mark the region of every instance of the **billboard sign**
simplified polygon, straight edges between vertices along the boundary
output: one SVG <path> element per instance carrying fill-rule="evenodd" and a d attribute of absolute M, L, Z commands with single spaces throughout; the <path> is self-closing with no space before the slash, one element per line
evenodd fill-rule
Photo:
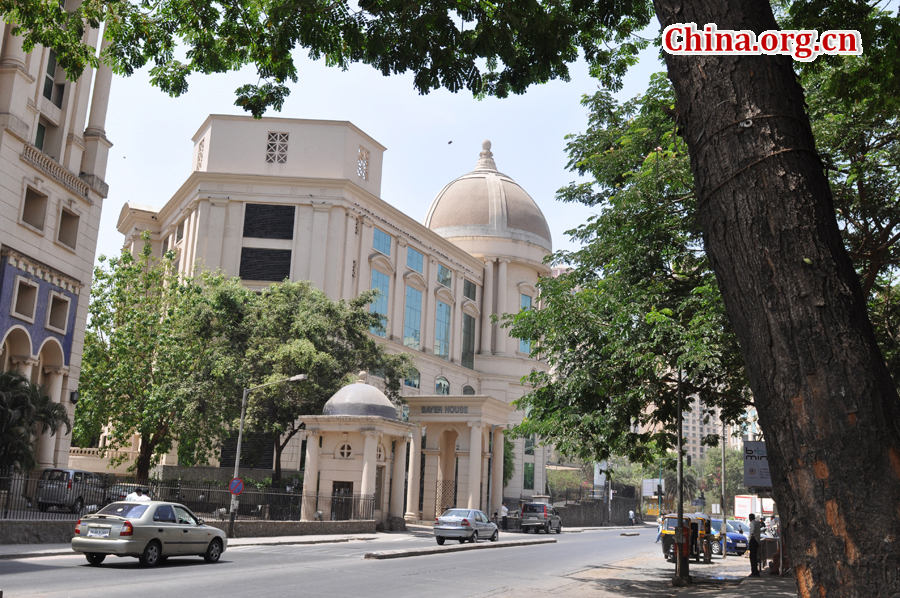
<path fill-rule="evenodd" d="M 746 441 L 743 443 L 744 463 L 744 486 L 748 488 L 771 488 L 772 484 L 766 450 L 765 442 L 755 441 Z"/>

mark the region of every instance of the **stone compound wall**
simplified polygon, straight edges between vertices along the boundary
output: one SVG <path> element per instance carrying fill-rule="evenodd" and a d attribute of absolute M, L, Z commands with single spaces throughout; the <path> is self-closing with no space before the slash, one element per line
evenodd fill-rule
<path fill-rule="evenodd" d="M 235 521 L 235 538 L 266 537 L 344 534 L 362 534 L 375 533 L 376 523 L 373 519 L 366 521 Z M 205 524 L 228 532 L 229 521 L 210 521 Z"/>
<path fill-rule="evenodd" d="M 367 521 L 313 521 L 309 522 L 295 521 L 274 522 L 270 521 L 235 521 L 235 534 L 236 538 L 345 534 L 362 534 L 375 533 L 375 520 Z M 1 520 L 0 525 L 0 544 L 50 544 L 69 543 L 74 535 L 75 520 L 63 521 L 33 521 Z M 210 521 L 205 524 L 227 532 L 229 522 Z"/>
<path fill-rule="evenodd" d="M 617 526 L 628 525 L 628 515 L 629 509 L 639 513 L 640 499 L 618 498 L 613 498 L 611 514 L 607 503 L 603 501 L 584 501 L 578 504 L 571 504 L 557 507 L 564 527 L 592 527 L 610 525 Z"/>

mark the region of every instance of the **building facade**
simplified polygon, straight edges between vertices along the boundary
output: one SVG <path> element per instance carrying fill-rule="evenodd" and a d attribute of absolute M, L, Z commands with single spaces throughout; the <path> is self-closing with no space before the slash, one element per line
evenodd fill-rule
<path fill-rule="evenodd" d="M 489 143 L 485 141 L 474 170 L 443 186 L 433 201 L 423 224 L 414 220 L 380 197 L 384 147 L 349 122 L 211 115 L 195 134 L 191 174 L 173 197 L 160 208 L 126 203 L 117 222 L 127 247 L 138 248 L 142 231 L 150 231 L 155 253 L 175 250 L 179 271 L 189 273 L 201 267 L 240 277 L 249 288 L 261 288 L 284 279 L 312 281 L 332 299 L 349 299 L 372 287 L 382 292 L 371 308 L 385 317 L 386 331 L 382 339 L 390 351 L 412 353 L 418 370 L 404 385 L 404 395 L 488 396 L 508 404 L 529 392 L 519 379 L 544 364 L 530 358 L 528 345 L 491 321 L 491 316 L 537 307 L 537 278 L 551 274 L 542 259 L 551 252 L 551 233 L 537 203 L 511 178 L 498 171 Z M 515 476 L 504 492 L 509 498 L 544 493 L 546 448 L 519 440 L 516 446 Z M 283 461 L 300 466 L 300 440 L 284 452 Z M 508 424 L 520 422 L 522 412 L 512 412 Z"/>
<path fill-rule="evenodd" d="M 71 419 L 74 415 L 90 287 L 101 209 L 109 190 L 104 180 L 110 143 L 104 129 L 112 75 L 108 67 L 88 68 L 75 83 L 67 81 L 53 51 L 37 45 L 29 54 L 23 50 L 21 37 L 12 35 L 13 24 L 5 23 L 0 48 L 0 368 L 18 369 L 66 407 Z M 67 464 L 71 436 L 42 434 L 37 440 L 37 458 L 42 467 Z M 99 37 L 97 29 L 85 28 L 84 41 L 95 47 Z"/>

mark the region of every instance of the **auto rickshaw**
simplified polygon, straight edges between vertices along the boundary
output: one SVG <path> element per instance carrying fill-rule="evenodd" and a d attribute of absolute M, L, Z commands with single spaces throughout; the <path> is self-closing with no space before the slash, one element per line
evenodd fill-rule
<path fill-rule="evenodd" d="M 693 556 L 698 563 L 703 555 L 706 562 L 711 562 L 711 541 L 715 541 L 711 526 L 711 516 L 701 513 L 686 513 L 682 515 L 686 524 L 690 526 L 691 532 L 689 556 Z M 671 562 L 674 562 L 674 554 L 675 532 L 678 522 L 678 515 L 671 513 L 664 516 L 661 532 L 662 549 L 664 557 Z"/>

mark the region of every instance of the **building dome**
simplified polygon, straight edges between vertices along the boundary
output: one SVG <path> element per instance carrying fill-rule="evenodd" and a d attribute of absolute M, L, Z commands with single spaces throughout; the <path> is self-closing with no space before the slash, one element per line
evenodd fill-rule
<path fill-rule="evenodd" d="M 396 408 L 391 402 L 378 388 L 365 383 L 364 377 L 356 382 L 343 387 L 328 400 L 323 409 L 323 415 L 330 416 L 377 416 L 394 420 L 398 420 Z"/>
<path fill-rule="evenodd" d="M 544 216 L 535 201 L 510 177 L 498 172 L 491 150 L 491 141 L 485 140 L 475 170 L 454 180 L 443 188 L 434 199 L 423 224 L 446 238 L 471 237 L 490 237 L 529 242 L 551 252 L 552 248 L 550 231 Z"/>

